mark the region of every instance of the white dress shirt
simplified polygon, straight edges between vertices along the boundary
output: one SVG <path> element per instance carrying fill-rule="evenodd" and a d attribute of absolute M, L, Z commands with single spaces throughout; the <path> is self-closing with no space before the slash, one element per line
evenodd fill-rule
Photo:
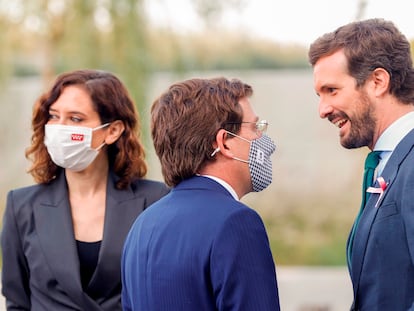
<path fill-rule="evenodd" d="M 235 191 L 228 183 L 221 179 L 217 177 L 209 175 L 198 175 L 201 176 L 206 177 L 214 180 L 220 184 L 233 196 L 235 200 L 239 201 L 239 199 L 236 192 Z"/>
<path fill-rule="evenodd" d="M 380 156 L 381 158 L 380 162 L 377 168 L 377 176 L 381 175 L 384 168 L 392 153 L 401 140 L 414 128 L 414 111 L 406 114 L 395 121 L 383 132 L 376 143 L 374 147 L 374 151 L 380 151 L 382 152 Z"/>

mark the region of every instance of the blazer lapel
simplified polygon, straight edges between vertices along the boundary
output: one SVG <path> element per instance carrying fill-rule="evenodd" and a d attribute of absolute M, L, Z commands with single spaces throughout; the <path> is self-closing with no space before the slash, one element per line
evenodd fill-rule
<path fill-rule="evenodd" d="M 83 306 L 82 289 L 79 272 L 79 264 L 75 242 L 71 214 L 68 199 L 67 187 L 64 173 L 62 172 L 58 178 L 50 184 L 47 194 L 40 205 L 34 209 L 34 215 L 39 242 L 48 264 L 58 282 L 68 295 L 81 306 Z"/>
<path fill-rule="evenodd" d="M 355 234 L 353 249 L 352 261 L 351 268 L 351 276 L 353 280 L 354 293 L 357 293 L 358 286 L 363 264 L 367 243 L 369 238 L 372 226 L 378 211 L 380 207 L 375 207 L 379 194 L 372 194 L 366 204 L 365 208 L 361 217 L 357 228 Z M 390 168 L 387 173 L 384 169 L 384 174 L 381 175 L 388 184 L 387 189 L 383 196 L 382 202 L 383 202 L 387 193 L 393 182 L 399 166 L 389 165 L 392 163 L 387 163 L 387 167 Z M 376 181 L 373 187 L 380 187 Z M 391 167 L 395 170 L 391 172 Z"/>
<path fill-rule="evenodd" d="M 119 257 L 122 252 L 124 241 L 129 230 L 139 213 L 144 210 L 146 202 L 144 196 L 140 197 L 130 188 L 123 190 L 116 190 L 115 185 L 116 177 L 111 173 L 108 181 L 106 203 L 105 219 L 103 239 L 101 246 L 97 267 L 89 285 L 89 289 L 93 292 L 99 290 L 105 297 L 113 291 L 115 287 L 120 285 L 120 259 Z"/>
<path fill-rule="evenodd" d="M 414 130 L 412 130 L 396 147 L 386 165 L 381 176 L 382 176 L 387 184 L 387 187 L 383 195 L 382 201 L 378 207 L 375 207 L 380 194 L 372 194 L 367 202 L 362 215 L 355 234 L 353 249 L 351 276 L 353 281 L 354 293 L 355 296 L 358 290 L 360 277 L 364 260 L 365 253 L 372 226 L 379 209 L 386 198 L 387 194 L 392 186 L 399 169 L 400 165 L 413 147 L 414 143 Z M 378 182 L 375 181 L 374 187 L 379 187 Z"/>

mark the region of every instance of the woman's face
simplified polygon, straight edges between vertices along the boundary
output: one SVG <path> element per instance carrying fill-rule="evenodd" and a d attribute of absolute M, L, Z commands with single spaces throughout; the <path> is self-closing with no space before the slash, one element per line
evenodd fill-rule
<path fill-rule="evenodd" d="M 49 108 L 49 119 L 47 124 L 56 124 L 72 126 L 78 126 L 91 128 L 95 128 L 102 124 L 98 113 L 94 108 L 94 106 L 90 97 L 83 87 L 75 85 L 71 85 L 64 88 L 60 96 Z M 92 144 L 91 148 L 96 148 L 101 145 L 104 139 L 105 128 L 93 132 Z"/>

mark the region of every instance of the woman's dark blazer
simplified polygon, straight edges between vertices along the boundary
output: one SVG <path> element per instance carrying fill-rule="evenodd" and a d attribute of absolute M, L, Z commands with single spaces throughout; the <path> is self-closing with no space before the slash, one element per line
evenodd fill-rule
<path fill-rule="evenodd" d="M 106 310 L 122 310 L 120 300 L 121 291 L 120 262 L 122 249 L 125 238 L 134 220 L 145 208 L 168 192 L 167 187 L 161 183 L 143 179 L 135 181 L 125 190 L 117 190 L 115 186 L 116 176 L 110 172 L 108 179 L 103 239 L 101 245 L 97 267 L 88 286 L 89 293 L 93 293 L 93 299 L 82 290 L 79 263 L 68 196 L 68 190 L 65 176 L 62 172 L 58 178 L 49 184 L 36 185 L 10 191 L 8 195 L 1 237 L 1 243 L 3 259 L 2 276 L 2 292 L 5 297 L 8 310 L 55 310 L 85 310 L 89 311 Z"/>

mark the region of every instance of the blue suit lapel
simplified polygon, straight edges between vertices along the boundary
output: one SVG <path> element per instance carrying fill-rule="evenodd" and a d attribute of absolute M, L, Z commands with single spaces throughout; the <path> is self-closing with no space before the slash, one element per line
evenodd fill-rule
<path fill-rule="evenodd" d="M 414 143 L 414 129 L 408 134 L 406 135 L 393 152 L 385 167 L 381 176 L 382 176 L 387 184 L 387 186 L 380 203 L 376 208 L 375 206 L 379 198 L 379 194 L 372 194 L 369 199 L 366 205 L 355 234 L 353 249 L 353 253 L 351 265 L 351 276 L 354 289 L 354 296 L 357 293 L 366 249 L 372 226 L 379 209 L 386 199 L 387 194 L 392 186 L 398 173 L 399 167 L 408 154 L 412 150 Z M 374 187 L 379 187 L 378 181 L 375 181 Z"/>
<path fill-rule="evenodd" d="M 353 245 L 353 253 L 351 265 L 351 277 L 353 281 L 354 293 L 356 293 L 358 288 L 361 272 L 367 244 L 370 233 L 372 226 L 381 204 L 377 207 L 375 207 L 377 201 L 379 197 L 379 194 L 372 194 L 369 199 L 366 205 L 355 233 L 355 237 Z M 387 163 L 387 166 L 390 170 L 386 170 L 390 173 L 388 173 L 384 170 L 382 176 L 388 185 L 381 202 L 384 202 L 385 198 L 390 187 L 391 187 L 397 172 L 398 168 L 390 164 L 392 163 Z M 377 180 L 373 187 L 379 187 Z M 392 173 L 391 168 L 395 169 Z"/>

